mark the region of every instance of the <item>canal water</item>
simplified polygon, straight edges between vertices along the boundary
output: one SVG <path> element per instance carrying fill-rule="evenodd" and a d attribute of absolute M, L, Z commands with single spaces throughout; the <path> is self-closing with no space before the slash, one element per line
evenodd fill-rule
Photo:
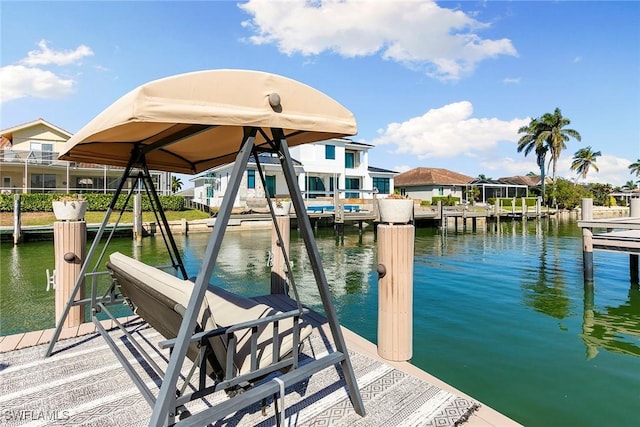
<path fill-rule="evenodd" d="M 414 356 L 411 362 L 527 426 L 579 426 L 636 425 L 640 393 L 640 290 L 629 283 L 628 256 L 623 254 L 595 252 L 595 285 L 585 288 L 582 280 L 581 243 L 576 223 L 552 221 L 504 222 L 490 231 L 441 234 L 437 229 L 416 229 L 414 280 Z M 376 342 L 377 308 L 376 242 L 370 230 L 360 236 L 356 229 L 348 229 L 343 240 L 336 239 L 330 230 L 318 230 L 316 238 L 341 323 L 368 339 Z M 53 327 L 53 292 L 46 292 L 45 268 L 53 269 L 53 242 L 38 242 L 20 246 L 0 245 L 0 335 Z M 270 231 L 227 232 L 211 282 L 248 296 L 268 293 Z M 291 254 L 294 272 L 303 302 L 320 311 L 321 305 L 301 238 L 292 230 Z M 155 265 L 167 264 L 162 239 L 146 238 L 142 248 L 134 248 L 130 239 L 119 239 L 111 243 L 109 251 L 117 250 Z M 209 234 L 175 236 L 190 275 L 196 275 Z"/>

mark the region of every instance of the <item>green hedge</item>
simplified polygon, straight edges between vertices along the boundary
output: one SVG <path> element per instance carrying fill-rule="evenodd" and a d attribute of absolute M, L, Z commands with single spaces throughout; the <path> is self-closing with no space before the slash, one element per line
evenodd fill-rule
<path fill-rule="evenodd" d="M 441 201 L 443 206 L 454 206 L 461 201 L 460 197 L 454 197 L 450 195 L 446 196 L 438 196 L 432 197 L 432 204 L 437 204 L 438 201 Z"/>
<path fill-rule="evenodd" d="M 503 207 L 512 207 L 513 198 L 500 198 L 500 206 Z M 528 207 L 535 207 L 536 205 L 536 198 L 525 198 L 525 205 Z M 522 198 L 520 197 L 516 197 L 515 200 L 515 206 L 517 207 L 521 207 L 522 205 Z"/>
<path fill-rule="evenodd" d="M 52 212 L 52 201 L 66 195 L 47 193 L 29 193 L 21 195 L 21 212 Z M 86 193 L 81 196 L 87 201 L 87 211 L 106 211 L 110 204 L 112 199 L 112 194 L 92 193 Z M 185 209 L 184 202 L 184 198 L 180 196 L 171 195 L 169 196 L 159 196 L 161 205 L 165 211 L 182 211 Z M 13 212 L 14 195 L 0 195 L 0 212 Z M 143 193 L 142 202 L 142 207 L 143 211 L 151 211 L 151 206 L 148 198 Z M 125 195 L 120 195 L 116 204 L 115 209 L 120 210 L 124 204 L 126 197 Z M 126 208 L 130 212 L 133 208 L 133 195 Z"/>

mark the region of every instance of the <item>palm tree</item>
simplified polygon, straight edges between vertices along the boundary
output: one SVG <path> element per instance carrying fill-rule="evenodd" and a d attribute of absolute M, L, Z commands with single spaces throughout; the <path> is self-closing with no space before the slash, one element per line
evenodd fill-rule
<path fill-rule="evenodd" d="M 570 169 L 576 171 L 579 176 L 584 180 L 585 180 L 588 173 L 591 167 L 597 171 L 600 171 L 596 164 L 597 157 L 602 156 L 600 151 L 595 152 L 591 149 L 591 145 L 585 148 L 582 148 L 575 152 Z"/>
<path fill-rule="evenodd" d="M 628 168 L 629 169 L 631 174 L 633 175 L 640 176 L 640 157 L 637 161 L 629 165 Z"/>
<path fill-rule="evenodd" d="M 636 187 L 636 183 L 632 180 L 630 180 L 626 182 L 622 187 L 623 190 L 627 190 L 630 191 L 635 189 Z"/>
<path fill-rule="evenodd" d="M 174 193 L 176 193 L 180 191 L 183 185 L 181 179 L 173 175 L 172 176 L 172 182 L 171 186 L 173 194 Z"/>
<path fill-rule="evenodd" d="M 541 173 L 542 193 L 542 200 L 545 200 L 545 160 L 548 149 L 545 144 L 545 140 L 541 136 L 543 129 L 541 122 L 537 119 L 532 119 L 528 125 L 522 127 L 518 130 L 518 134 L 524 134 L 518 141 L 517 151 L 520 152 L 524 151 L 524 155 L 526 156 L 534 150 L 537 156 L 536 161 Z"/>
<path fill-rule="evenodd" d="M 542 116 L 540 120 L 541 125 L 540 128 L 539 138 L 545 141 L 551 156 L 550 164 L 552 162 L 553 166 L 552 173 L 553 185 L 554 201 L 555 203 L 555 182 L 557 167 L 557 162 L 563 149 L 567 148 L 565 143 L 573 138 L 581 142 L 581 136 L 576 130 L 565 128 L 571 121 L 567 118 L 562 116 L 560 109 L 556 108 L 553 113 L 547 113 Z"/>

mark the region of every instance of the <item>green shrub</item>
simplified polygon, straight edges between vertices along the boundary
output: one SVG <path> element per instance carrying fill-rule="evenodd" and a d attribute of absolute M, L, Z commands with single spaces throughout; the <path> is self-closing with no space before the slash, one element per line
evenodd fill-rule
<path fill-rule="evenodd" d="M 51 212 L 53 201 L 65 196 L 72 196 L 58 193 L 29 193 L 21 195 L 21 212 Z M 111 194 L 95 193 L 86 193 L 81 196 L 87 201 L 87 211 L 106 211 L 111 203 L 113 197 Z M 170 195 L 168 196 L 159 196 L 160 202 L 165 211 L 185 211 L 184 198 L 180 196 Z M 0 211 L 9 212 L 13 211 L 13 205 L 14 195 L 0 195 Z M 149 199 L 143 193 L 142 202 L 142 211 L 151 211 L 151 205 Z M 115 210 L 120 210 L 124 204 L 126 199 L 126 195 L 120 195 L 115 205 Z M 129 201 L 125 210 L 129 211 L 133 211 L 133 195 Z"/>
<path fill-rule="evenodd" d="M 420 202 L 420 206 L 427 206 L 425 207 L 431 206 L 432 202 L 429 200 L 423 200 Z"/>
<path fill-rule="evenodd" d="M 454 206 L 461 201 L 459 197 L 454 197 L 450 195 L 447 196 L 438 196 L 432 197 L 432 202 L 433 204 L 437 204 L 438 200 L 442 202 L 442 206 Z"/>

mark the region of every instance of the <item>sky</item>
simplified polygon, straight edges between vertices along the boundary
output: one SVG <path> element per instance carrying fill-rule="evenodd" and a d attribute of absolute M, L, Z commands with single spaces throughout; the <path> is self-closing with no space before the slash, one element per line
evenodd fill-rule
<path fill-rule="evenodd" d="M 351 139 L 376 146 L 369 151 L 369 165 L 402 172 L 417 167 L 445 168 L 474 177 L 496 178 L 538 172 L 534 154 L 517 153 L 518 128 L 558 107 L 583 140 L 570 139 L 558 162 L 558 176 L 574 180 L 578 175 L 569 168 L 575 151 L 586 146 L 602 153 L 585 180 L 621 186 L 634 178 L 627 167 L 640 158 L 640 1 L 476 1 L 436 2 L 427 0 L 187 1 L 121 1 L 13 2 L 1 0 L 0 9 L 0 130 L 41 118 L 74 134 L 119 97 L 140 85 L 162 77 L 206 69 L 252 69 L 283 75 L 311 86 L 332 97 L 354 113 L 359 132 Z"/>

